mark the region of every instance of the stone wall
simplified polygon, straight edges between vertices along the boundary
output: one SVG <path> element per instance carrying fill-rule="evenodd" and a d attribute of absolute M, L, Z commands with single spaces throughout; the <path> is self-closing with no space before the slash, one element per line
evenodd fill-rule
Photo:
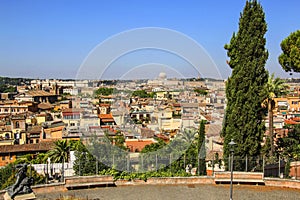
<path fill-rule="evenodd" d="M 285 179 L 273 178 L 265 178 L 264 181 L 266 186 L 283 187 L 291 188 L 300 189 L 300 181 L 296 180 Z"/>

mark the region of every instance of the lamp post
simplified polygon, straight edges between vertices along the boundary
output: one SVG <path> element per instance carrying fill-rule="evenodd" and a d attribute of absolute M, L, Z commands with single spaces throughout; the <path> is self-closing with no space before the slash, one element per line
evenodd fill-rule
<path fill-rule="evenodd" d="M 231 170 L 231 174 L 230 189 L 230 200 L 232 200 L 233 188 L 233 161 L 234 151 L 234 147 L 236 144 L 232 138 L 230 143 L 229 143 L 231 158 L 230 160 L 231 164 L 230 163 Z"/>

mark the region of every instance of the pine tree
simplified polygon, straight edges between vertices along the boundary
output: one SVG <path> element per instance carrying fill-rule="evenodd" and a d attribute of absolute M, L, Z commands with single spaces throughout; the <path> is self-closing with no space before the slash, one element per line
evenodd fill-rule
<path fill-rule="evenodd" d="M 228 144 L 232 138 L 237 144 L 235 148 L 235 155 L 242 157 L 248 156 L 257 156 L 260 154 L 262 137 L 265 131 L 265 127 L 263 119 L 264 115 L 264 111 L 262 107 L 262 103 L 265 97 L 262 92 L 264 86 L 268 79 L 268 74 L 264 66 L 268 57 L 268 53 L 265 47 L 266 43 L 264 36 L 267 30 L 267 25 L 265 19 L 265 15 L 262 6 L 255 0 L 251 1 L 247 1 L 244 9 L 239 21 L 239 29 L 237 33 L 234 33 L 229 44 L 225 45 L 226 52 L 231 61 L 227 61 L 232 70 L 232 74 L 227 81 L 226 86 L 226 91 L 227 105 L 225 118 L 221 135 L 224 139 L 224 158 L 227 158 L 229 154 L 229 148 Z"/>
<path fill-rule="evenodd" d="M 284 39 L 281 43 L 282 54 L 278 57 L 279 62 L 284 70 L 287 72 L 295 72 L 300 73 L 300 30 L 297 30 L 289 35 L 288 37 Z"/>

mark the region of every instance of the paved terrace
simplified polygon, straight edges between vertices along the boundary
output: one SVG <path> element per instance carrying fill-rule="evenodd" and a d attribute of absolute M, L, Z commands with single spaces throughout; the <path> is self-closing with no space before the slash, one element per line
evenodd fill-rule
<path fill-rule="evenodd" d="M 108 187 L 91 189 L 73 190 L 59 193 L 55 192 L 42 194 L 37 194 L 37 199 L 45 199 L 54 200 L 63 197 L 73 197 L 92 200 L 125 200 L 129 199 L 140 200 L 178 200 L 182 199 L 187 200 L 229 200 L 229 184 L 226 185 L 151 185 L 129 186 Z M 260 200 L 258 199 L 267 200 L 285 200 L 283 199 L 295 200 L 300 198 L 300 190 L 284 188 L 262 186 L 234 185 L 233 195 L 233 199 L 238 200 Z"/>
<path fill-rule="evenodd" d="M 73 177 L 66 178 L 65 183 L 59 183 L 34 186 L 32 187 L 38 199 L 55 199 L 72 196 L 77 198 L 94 200 L 99 199 L 152 199 L 164 199 L 162 200 L 175 199 L 228 199 L 229 195 L 228 173 L 216 173 L 214 177 L 176 177 L 154 178 L 150 178 L 145 182 L 141 180 L 135 180 L 131 181 L 121 180 L 113 181 L 113 176 L 95 176 Z M 269 199 L 273 200 L 280 199 L 300 199 L 300 181 L 296 180 L 292 180 L 271 178 L 263 178 L 262 173 L 252 173 L 236 172 L 234 175 L 234 199 Z M 0 199 L 6 191 L 1 191 Z M 251 185 L 244 185 L 246 184 L 253 184 Z"/>

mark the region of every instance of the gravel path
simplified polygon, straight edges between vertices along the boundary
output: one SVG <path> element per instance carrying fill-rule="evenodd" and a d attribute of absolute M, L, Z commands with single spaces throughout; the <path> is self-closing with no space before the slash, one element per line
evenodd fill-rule
<path fill-rule="evenodd" d="M 187 200 L 197 200 L 201 199 L 206 200 L 229 200 L 229 192 L 230 188 L 229 185 L 148 185 L 146 186 L 125 186 L 101 188 L 89 189 L 75 190 L 59 193 L 37 194 L 38 199 L 48 200 L 56 199 L 60 197 L 69 197 L 71 196 L 84 199 L 93 200 L 132 200 L 178 200 L 182 199 Z M 292 200 L 300 199 L 300 190 L 275 187 L 258 186 L 238 185 L 234 185 L 233 194 L 233 200 L 283 200 L 287 199 Z"/>

